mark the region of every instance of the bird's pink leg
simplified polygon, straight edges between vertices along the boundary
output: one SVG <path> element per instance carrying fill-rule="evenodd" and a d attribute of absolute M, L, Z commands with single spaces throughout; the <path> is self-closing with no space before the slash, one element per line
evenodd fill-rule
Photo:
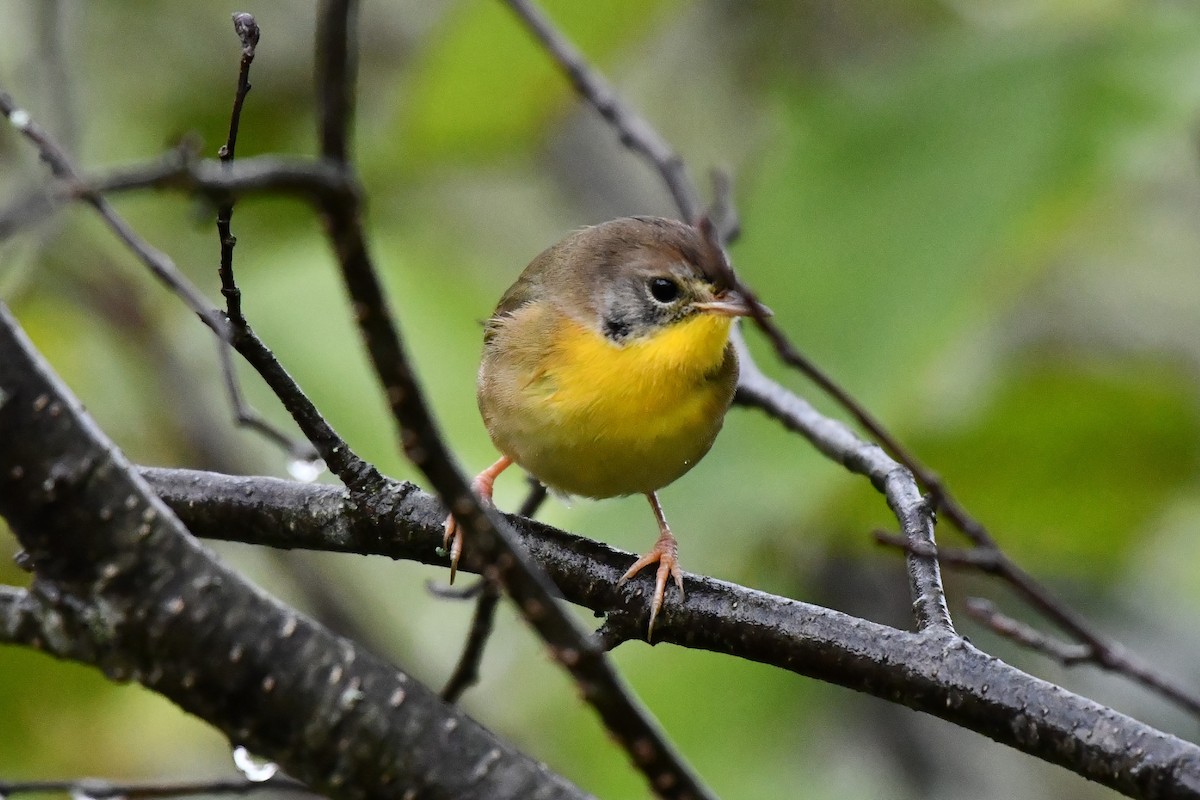
<path fill-rule="evenodd" d="M 684 597 L 683 580 L 678 558 L 678 544 L 668 525 L 655 492 L 646 495 L 651 505 L 658 523 L 660 534 L 653 548 L 635 562 L 618 581 L 619 586 L 646 567 L 657 562 L 658 566 L 647 634 L 647 640 L 651 638 L 656 618 L 664 602 L 668 579 L 672 578 L 679 591 L 681 602 Z"/>
<path fill-rule="evenodd" d="M 490 505 L 492 501 L 495 481 L 502 472 L 515 462 L 509 457 L 505 455 L 474 478 L 471 485 L 473 491 L 484 503 Z M 450 583 L 453 584 L 463 545 L 463 532 L 452 513 L 445 520 L 443 547 L 448 548 L 450 556 Z"/>

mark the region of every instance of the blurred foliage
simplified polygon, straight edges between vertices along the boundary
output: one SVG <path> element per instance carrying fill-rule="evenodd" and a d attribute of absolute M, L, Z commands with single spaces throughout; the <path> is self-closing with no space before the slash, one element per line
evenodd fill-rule
<path fill-rule="evenodd" d="M 846 384 L 934 466 L 1012 553 L 1110 633 L 1199 687 L 1200 622 L 1176 608 L 1197 596 L 1200 315 L 1200 177 L 1194 143 L 1200 111 L 1200 9 L 1183 2 L 921 0 L 706 3 L 555 0 L 547 10 L 682 153 L 699 179 L 714 162 L 733 167 L 745 232 L 732 255 L 799 346 Z M 497 2 L 403 2 L 364 7 L 357 148 L 374 246 L 412 353 L 447 435 L 467 470 L 495 457 L 473 404 L 481 320 L 527 260 L 570 228 L 622 213 L 670 213 L 663 188 L 574 97 L 540 50 Z M 614 654 L 628 678 L 721 797 L 1111 797 L 1110 792 L 924 716 L 779 672 L 702 653 L 627 645 Z M 231 430 L 208 336 L 86 213 L 76 208 L 0 244 L 0 296 L 105 428 L 137 461 L 285 475 L 286 459 L 252 435 Z M 0 2 L 0 83 L 95 168 L 153 158 L 184 135 L 198 134 L 211 154 L 223 139 L 239 54 L 227 15 L 206 5 L 126 0 L 97 4 Z M 870 528 L 892 524 L 880 496 L 760 415 L 735 409 L 711 456 L 663 495 L 689 569 L 901 624 L 908 603 L 896 555 L 870 549 Z M 391 474 L 411 478 L 358 342 L 319 226 L 300 204 L 261 199 L 239 205 L 237 267 L 250 320 L 352 445 Z M 92 775 L 194 777 L 230 770 L 222 738 L 137 687 L 113 687 L 93 672 L 9 647 L 0 656 L 0 773 L 7 777 Z M 471 609 L 430 598 L 424 585 L 443 571 L 373 559 L 280 557 L 240 546 L 218 550 L 278 595 L 321 615 L 331 601 L 308 592 L 297 568 L 318 569 L 331 596 L 399 663 L 438 686 L 455 660 Z M 506 611 L 468 710 L 601 797 L 645 797 L 645 788 L 526 630 Z M 263 27 L 238 153 L 312 152 L 311 15 L 307 6 L 275 4 L 253 11 Z M 152 194 L 119 199 L 121 211 L 214 298 L 217 247 L 209 209 L 189 199 Z M 1195 737 L 1196 723 L 1117 679 L 1060 670 L 964 624 L 971 637 L 1014 662 L 1159 726 Z M 548 503 L 546 521 L 632 549 L 645 549 L 654 527 L 643 501 Z M 0 184 L 6 203 L 45 176 L 27 145 L 0 133 Z M 977 578 L 951 576 L 952 604 L 971 592 L 992 592 L 1013 612 L 1011 596 Z M 283 423 L 287 419 L 248 372 L 247 392 L 260 410 Z M 524 482 L 508 477 L 497 490 L 502 508 L 519 503 Z M 809 386 L 778 369 L 752 332 L 760 363 L 809 396 Z M 6 566 L 3 581 L 26 580 Z"/>

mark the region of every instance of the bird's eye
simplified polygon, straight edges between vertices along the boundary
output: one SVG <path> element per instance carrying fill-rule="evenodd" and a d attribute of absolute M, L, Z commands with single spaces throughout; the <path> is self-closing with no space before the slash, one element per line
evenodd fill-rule
<path fill-rule="evenodd" d="M 651 296 L 658 302 L 664 304 L 668 304 L 679 298 L 680 294 L 680 287 L 675 281 L 665 278 L 658 277 L 650 280 L 648 285 Z"/>

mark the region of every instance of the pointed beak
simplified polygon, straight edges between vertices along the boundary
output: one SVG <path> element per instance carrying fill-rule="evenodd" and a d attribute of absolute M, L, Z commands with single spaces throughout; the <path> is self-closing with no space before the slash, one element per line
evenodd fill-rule
<path fill-rule="evenodd" d="M 739 293 L 733 290 L 725 290 L 715 295 L 713 300 L 706 302 L 695 303 L 693 307 L 703 312 L 733 317 L 746 316 L 752 316 L 753 312 L 747 300 Z M 759 304 L 765 316 L 772 316 L 773 312 L 768 308 Z"/>

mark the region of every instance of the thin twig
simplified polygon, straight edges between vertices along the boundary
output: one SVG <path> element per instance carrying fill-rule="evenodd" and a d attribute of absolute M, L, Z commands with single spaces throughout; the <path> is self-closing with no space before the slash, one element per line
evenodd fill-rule
<path fill-rule="evenodd" d="M 291 458 L 312 461 L 319 456 L 311 443 L 290 436 L 264 418 L 248 404 L 243 395 L 237 373 L 230 359 L 221 359 L 223 378 L 236 423 L 256 431 L 284 449 Z M 241 304 L 241 293 L 234 276 L 233 257 L 237 241 L 232 232 L 231 225 L 235 199 L 229 194 L 217 207 L 216 226 L 220 244 L 220 260 L 218 270 L 222 294 L 225 298 L 227 317 L 238 335 L 251 335 Z M 247 94 L 250 90 L 249 73 L 261 32 L 255 18 L 248 13 L 240 12 L 233 15 L 234 28 L 242 44 L 242 49 L 237 83 L 226 142 L 218 150 L 219 161 L 227 167 L 234 161 L 241 114 Z"/>
<path fill-rule="evenodd" d="M 319 7 L 316 51 L 317 99 L 320 151 L 324 158 L 344 166 L 348 164 L 354 114 L 354 92 L 350 90 L 354 82 L 357 69 L 357 54 L 354 45 L 357 23 L 357 0 L 322 0 Z"/>
<path fill-rule="evenodd" d="M 261 341 L 247 324 L 236 329 L 232 346 L 258 373 L 291 415 L 301 431 L 333 474 L 350 489 L 369 493 L 382 484 L 382 476 L 374 466 L 359 456 L 332 427 L 266 345 Z"/>
<path fill-rule="evenodd" d="M 567 611 L 555 601 L 553 584 L 523 551 L 511 529 L 495 510 L 483 507 L 456 466 L 430 414 L 386 302 L 363 235 L 360 208 L 355 204 L 325 207 L 325 218 L 360 331 L 398 428 L 402 448 L 410 460 L 425 474 L 465 530 L 471 557 L 486 563 L 485 577 L 502 584 L 526 620 L 544 640 L 554 658 L 574 677 L 584 696 L 657 793 L 664 798 L 706 798 L 711 796 L 643 709 L 632 698 L 603 652 L 599 651 Z M 317 37 L 319 120 L 322 155 L 348 166 L 348 133 L 353 100 L 354 64 L 351 44 L 355 4 L 346 0 L 327 0 L 322 4 Z"/>
<path fill-rule="evenodd" d="M 277 791 L 316 794 L 303 783 L 282 775 L 277 775 L 265 780 L 255 781 L 244 778 L 232 778 L 172 783 L 121 783 L 92 778 L 55 781 L 0 781 L 0 798 L 22 794 L 70 793 L 73 797 L 101 800 L 128 798 L 132 800 L 149 800 L 197 795 L 243 795 L 259 791 Z"/>
<path fill-rule="evenodd" d="M 0 90 L 0 110 L 12 126 L 35 146 L 55 177 L 80 189 L 79 198 L 94 208 L 109 227 L 154 274 L 222 339 L 229 341 L 230 330 L 227 322 L 212 306 L 198 289 L 188 281 L 167 256 L 144 241 L 100 193 L 88 190 L 80 184 L 80 174 L 69 155 L 25 110 L 17 106 L 10 95 Z"/>
<path fill-rule="evenodd" d="M 1032 647 L 1069 666 L 1087 663 L 1123 676 L 1156 693 L 1191 713 L 1200 717 L 1200 696 L 1113 640 L 1100 638 L 1088 629 L 1086 622 L 1075 612 L 997 548 L 984 546 L 969 548 L 921 548 L 921 555 L 935 555 L 941 563 L 949 567 L 971 569 L 1000 578 L 1017 592 L 1034 610 L 1078 641 L 1079 650 L 1061 650 L 1075 646 L 1063 644 L 1060 648 L 1035 646 L 1016 635 L 1010 635 L 1013 640 Z M 877 531 L 874 536 L 880 543 L 908 550 L 913 546 L 904 537 Z M 980 618 L 968 602 L 968 610 L 975 619 Z M 1061 652 L 1070 652 L 1073 656 L 1069 660 L 1061 657 Z M 1000 633 L 1009 635 L 1006 631 L 992 625 Z M 1075 653 L 1086 653 L 1085 657 L 1076 657 Z"/>
<path fill-rule="evenodd" d="M 906 552 L 909 580 L 918 627 L 953 631 L 937 560 L 929 554 L 936 552 L 933 533 L 933 515 L 926 501 L 920 494 L 910 472 L 887 455 L 881 447 L 861 441 L 845 424 L 821 414 L 799 396 L 789 392 L 764 374 L 750 356 L 741 337 L 735 335 L 734 342 L 739 354 L 740 372 L 737 396 L 743 402 L 758 405 L 791 429 L 805 437 L 821 452 L 853 472 L 867 477 L 876 488 L 884 494 L 904 533 L 905 540 L 913 544 Z"/>
<path fill-rule="evenodd" d="M 494 627 L 495 614 L 502 595 L 498 588 L 486 579 L 481 579 L 481 592 L 477 600 L 469 631 L 460 657 L 451 675 L 441 693 L 442 698 L 451 703 L 457 703 L 466 689 L 478 682 L 483 654 Z"/>
<path fill-rule="evenodd" d="M 477 594 L 476 605 L 461 655 L 441 694 L 448 702 L 457 702 L 466 689 L 478 682 L 481 664 L 486 645 L 494 629 L 494 620 L 501 594 L 498 587 L 484 578 L 472 588 L 472 594 Z M 530 490 L 516 514 L 531 519 L 549 494 L 544 484 L 529 476 Z"/>
<path fill-rule="evenodd" d="M 55 175 L 67 179 L 71 187 L 64 196 L 86 202 L 96 208 L 132 251 L 157 275 L 173 287 L 177 284 L 183 288 L 180 295 L 197 313 L 221 338 L 217 348 L 223 372 L 232 374 L 233 368 L 225 342 L 231 344 L 259 373 L 283 403 L 316 451 L 334 473 L 348 485 L 375 486 L 382 480 L 374 467 L 358 457 L 324 419 L 295 382 L 248 326 L 234 328 L 226 317 L 211 308 L 201 294 L 182 275 L 168 256 L 147 244 L 111 207 L 98 189 L 88 187 L 65 152 L 27 113 L 14 105 L 8 95 L 0 93 L 0 108 L 14 125 L 36 144 Z M 285 169 L 286 176 L 265 176 L 262 169 L 249 169 L 250 188 L 263 191 L 280 181 L 303 194 L 318 192 L 328 203 L 336 202 L 336 197 L 354 194 L 353 184 L 333 179 L 324 168 L 299 167 L 297 171 L 305 180 Z M 152 168 L 139 171 L 140 180 L 124 179 L 131 185 L 166 185 L 191 175 L 188 159 L 177 157 Z M 213 193 L 228 191 L 219 175 L 211 175 Z M 221 173 L 232 172 L 233 164 L 216 164 Z M 240 183 L 229 175 L 224 175 L 236 190 Z M 205 181 L 199 180 L 196 188 L 202 188 Z"/>
<path fill-rule="evenodd" d="M 966 605 L 967 612 L 974 620 L 1018 644 L 1047 656 L 1065 666 L 1070 666 L 1093 661 L 1094 655 L 1090 647 L 1083 644 L 1070 644 L 1049 636 L 1024 623 L 1002 613 L 994 603 L 982 598 L 968 598 Z"/>
<path fill-rule="evenodd" d="M 228 164 L 234 161 L 241 114 L 246 97 L 250 91 L 249 72 L 261 33 L 260 29 L 254 17 L 248 13 L 238 12 L 233 15 L 234 28 L 242 43 L 242 50 L 237 84 L 226 142 L 218 151 L 218 157 L 222 164 Z M 233 251 L 237 241 L 230 231 L 234 200 L 231 196 L 217 208 L 217 226 L 221 244 L 221 257 L 218 272 L 221 282 L 221 291 L 227 302 L 227 313 L 232 323 L 237 324 L 245 322 L 241 307 L 241 294 L 233 275 Z"/>
<path fill-rule="evenodd" d="M 548 496 L 548 491 L 545 485 L 532 476 L 528 476 L 528 480 L 530 488 L 524 500 L 515 513 L 519 516 L 529 518 L 533 518 Z"/>
<path fill-rule="evenodd" d="M 684 162 L 652 125 L 627 105 L 600 72 L 590 67 L 576 47 L 559 31 L 536 5 L 526 0 L 504 0 L 557 62 L 580 95 L 586 98 L 597 111 L 617 132 L 622 144 L 646 158 L 659 172 L 684 220 L 691 222 L 699 218 L 703 207 L 698 193 L 688 175 Z"/>
<path fill-rule="evenodd" d="M 741 223 L 734 196 L 734 182 L 732 172 L 726 168 L 715 168 L 710 172 L 713 188 L 713 202 L 706 213 L 717 230 L 719 241 L 727 246 L 731 244 L 741 235 Z"/>
<path fill-rule="evenodd" d="M 18 107 L 7 93 L 0 92 L 0 109 L 12 125 L 37 147 L 43 159 L 57 178 L 74 186 L 78 198 L 93 207 L 109 227 L 152 272 L 218 335 L 217 350 L 221 370 L 229 383 L 233 380 L 234 368 L 226 345 L 233 338 L 233 332 L 227 319 L 214 310 L 203 294 L 187 280 L 168 256 L 150 245 L 119 215 L 103 195 L 82 186 L 80 173 L 67 153 L 26 111 Z M 242 403 L 237 407 L 238 419 L 290 444 L 290 440 L 260 419 Z M 240 394 L 234 392 L 235 400 L 240 401 Z"/>
<path fill-rule="evenodd" d="M 265 156 L 242 159 L 235 163 L 198 159 L 189 141 L 157 160 L 111 171 L 102 176 L 86 177 L 70 183 L 32 189 L 22 194 L 0 213 L 0 240 L 42 219 L 63 204 L 77 201 L 93 194 L 106 194 L 155 188 L 185 190 L 201 195 L 218 203 L 249 195 L 291 195 L 310 203 L 334 203 L 353 198 L 359 191 L 356 182 L 336 165 L 317 160 L 291 157 Z"/>

